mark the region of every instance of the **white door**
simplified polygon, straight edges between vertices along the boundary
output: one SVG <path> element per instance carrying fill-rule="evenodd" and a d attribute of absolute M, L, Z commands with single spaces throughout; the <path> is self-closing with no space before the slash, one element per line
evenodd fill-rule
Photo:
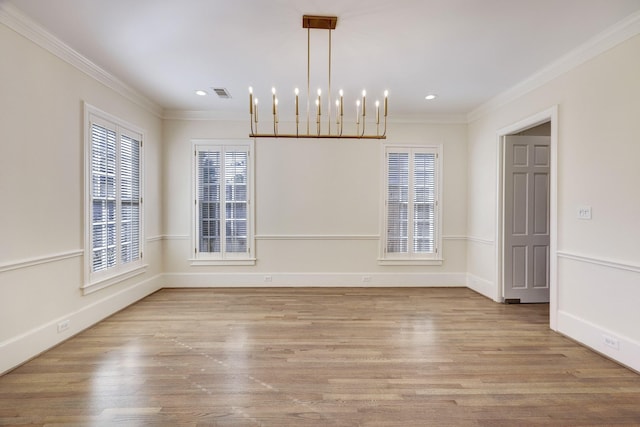
<path fill-rule="evenodd" d="M 550 162 L 550 136 L 506 136 L 504 147 L 504 246 L 504 281 L 504 298 L 506 302 L 519 302 L 526 303 L 549 302 L 549 238 L 550 226 L 549 222 Z"/>

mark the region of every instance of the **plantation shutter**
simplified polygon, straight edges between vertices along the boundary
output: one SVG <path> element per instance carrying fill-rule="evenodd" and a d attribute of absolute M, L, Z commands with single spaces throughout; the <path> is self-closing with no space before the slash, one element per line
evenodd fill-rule
<path fill-rule="evenodd" d="M 247 215 L 248 211 L 247 172 L 248 152 L 244 151 L 229 151 L 225 153 L 225 230 L 226 234 L 225 243 L 226 252 L 233 253 L 243 253 L 247 252 L 248 234 L 248 219 Z"/>
<path fill-rule="evenodd" d="M 436 254 L 437 250 L 436 240 L 437 220 L 437 154 L 434 150 L 425 148 L 394 148 L 389 149 L 386 156 L 386 240 L 385 253 L 390 254 L 403 255 L 407 258 Z"/>
<path fill-rule="evenodd" d="M 435 153 L 415 153 L 413 159 L 414 192 L 413 203 L 413 249 L 414 253 L 430 253 L 434 251 L 435 219 L 435 205 L 436 201 L 435 196 Z"/>
<path fill-rule="evenodd" d="M 249 253 L 249 207 L 248 169 L 249 151 L 247 147 L 227 146 L 202 146 L 196 148 L 196 199 L 197 211 L 196 232 L 197 240 L 196 253 L 206 253 L 217 254 L 220 259 L 236 258 Z"/>
<path fill-rule="evenodd" d="M 91 273 L 97 273 L 141 259 L 141 227 L 141 136 L 135 133 L 123 133 L 122 128 L 105 120 L 92 117 L 90 125 L 90 172 L 91 186 L 90 191 L 91 225 L 90 236 L 91 258 Z"/>
<path fill-rule="evenodd" d="M 120 179 L 121 221 L 120 225 L 121 247 L 121 259 L 124 264 L 130 262 L 140 259 L 140 225 L 140 139 L 122 134 L 120 148 Z"/>
<path fill-rule="evenodd" d="M 199 232 L 198 247 L 198 252 L 208 252 L 217 253 L 221 252 L 221 211 L 220 207 L 221 201 L 221 190 L 220 186 L 221 168 L 221 151 L 199 151 L 197 157 L 197 203 L 199 208 L 198 213 L 198 228 Z"/>
<path fill-rule="evenodd" d="M 387 159 L 387 253 L 406 253 L 408 250 L 408 244 L 409 174 L 409 153 L 388 153 Z"/>
<path fill-rule="evenodd" d="M 92 122 L 91 129 L 91 187 L 92 213 L 91 217 L 92 225 L 92 257 L 91 264 L 93 272 L 103 271 L 116 265 L 116 206 L 117 202 L 116 195 L 116 131 Z"/>

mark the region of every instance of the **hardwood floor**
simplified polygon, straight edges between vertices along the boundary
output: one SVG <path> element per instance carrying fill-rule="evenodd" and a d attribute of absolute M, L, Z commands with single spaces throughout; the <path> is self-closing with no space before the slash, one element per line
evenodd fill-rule
<path fill-rule="evenodd" d="M 0 425 L 301 426 L 417 426 L 640 425 L 640 376 L 549 330 L 547 305 L 499 305 L 467 289 L 302 289 L 166 289 L 150 296 L 0 378 Z"/>

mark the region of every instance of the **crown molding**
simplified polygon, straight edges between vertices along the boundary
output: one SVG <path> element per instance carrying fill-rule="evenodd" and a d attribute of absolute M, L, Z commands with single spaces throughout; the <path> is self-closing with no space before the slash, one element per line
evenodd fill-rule
<path fill-rule="evenodd" d="M 0 0 L 0 22 L 9 28 L 81 71 L 158 117 L 162 116 L 162 108 L 157 104 L 133 88 L 106 71 L 76 51 L 46 30 L 10 3 Z"/>
<path fill-rule="evenodd" d="M 493 111 L 538 88 L 567 72 L 623 42 L 635 36 L 640 34 L 640 12 L 636 12 L 586 42 L 580 46 L 518 84 L 491 99 L 472 111 L 467 116 L 467 122 L 469 123 L 479 119 Z"/>

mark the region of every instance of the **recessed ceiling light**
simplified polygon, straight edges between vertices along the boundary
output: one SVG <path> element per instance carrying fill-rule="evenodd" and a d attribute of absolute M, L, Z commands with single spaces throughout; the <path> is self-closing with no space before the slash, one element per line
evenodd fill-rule
<path fill-rule="evenodd" d="M 427 100 L 432 100 L 437 98 L 437 95 L 433 94 L 429 94 L 424 98 Z"/>
<path fill-rule="evenodd" d="M 207 95 L 207 92 L 203 90 L 196 90 L 195 93 L 200 96 L 203 96 Z"/>

